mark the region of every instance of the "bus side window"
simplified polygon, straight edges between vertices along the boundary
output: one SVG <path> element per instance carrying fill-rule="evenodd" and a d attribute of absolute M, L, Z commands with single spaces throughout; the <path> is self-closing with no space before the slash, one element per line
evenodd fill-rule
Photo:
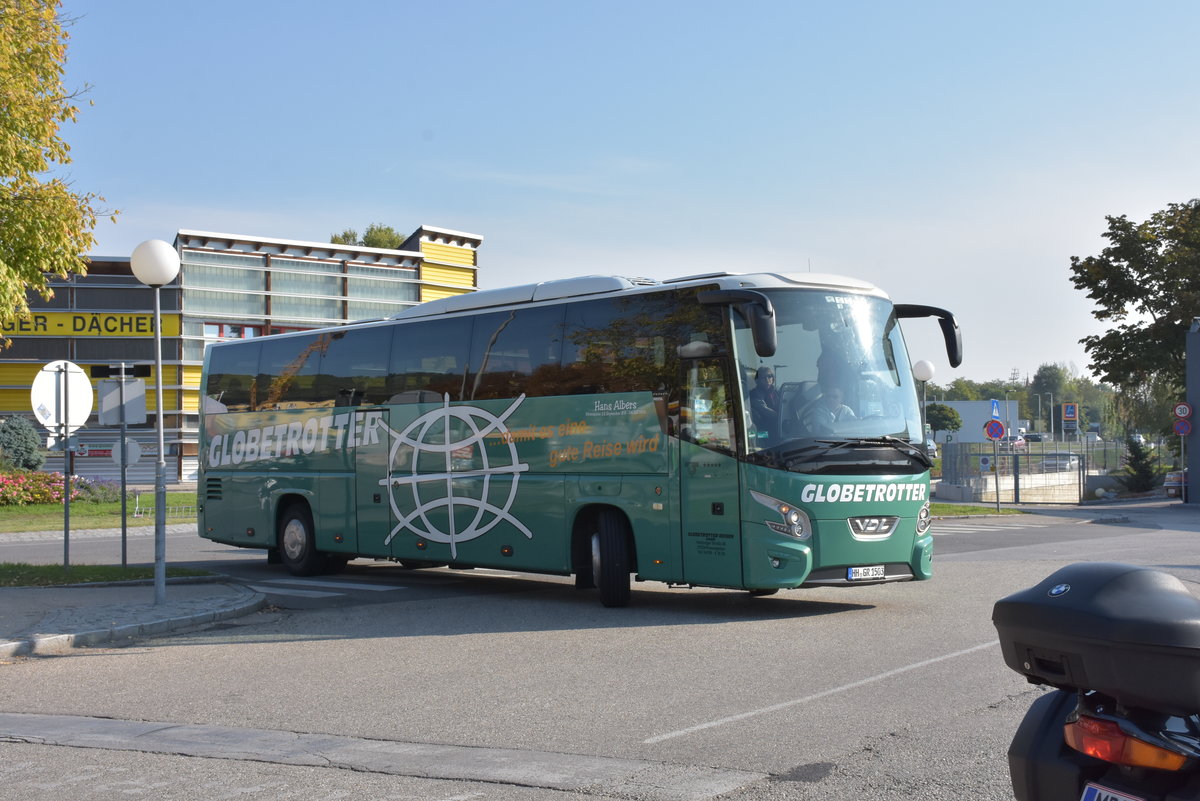
<path fill-rule="evenodd" d="M 421 403 L 441 403 L 447 394 L 452 402 L 462 399 L 472 326 L 471 319 L 450 319 L 420 320 L 413 323 L 392 326 L 392 342 L 386 403 L 394 404 Z"/>
<path fill-rule="evenodd" d="M 258 368 L 261 346 L 257 343 L 251 344 L 239 343 L 235 346 L 226 347 L 212 346 L 210 357 L 204 407 L 206 413 L 251 411 L 251 394 Z"/>
<path fill-rule="evenodd" d="M 391 394 L 388 390 L 388 366 L 392 343 L 392 329 L 386 325 L 369 328 L 331 332 L 327 348 L 322 355 L 316 394 L 326 405 L 343 406 L 374 405 L 385 403 Z"/>
<path fill-rule="evenodd" d="M 732 452 L 735 439 L 735 431 L 726 373 L 723 362 L 715 359 L 698 360 L 687 365 L 686 396 L 681 423 L 681 437 L 713 450 Z"/>
<path fill-rule="evenodd" d="M 470 362 L 473 375 L 469 384 L 467 398 L 476 400 L 514 398 L 522 394 L 530 395 L 535 387 L 530 380 L 541 368 L 558 366 L 560 359 L 563 306 L 558 305 L 480 315 L 475 317 Z"/>
<path fill-rule="evenodd" d="M 321 355 L 329 342 L 329 333 L 320 335 L 287 337 L 263 340 L 259 371 L 256 383 L 257 409 L 264 410 L 307 408 L 332 405 L 332 399 L 327 400 L 319 397 L 316 390 Z"/>

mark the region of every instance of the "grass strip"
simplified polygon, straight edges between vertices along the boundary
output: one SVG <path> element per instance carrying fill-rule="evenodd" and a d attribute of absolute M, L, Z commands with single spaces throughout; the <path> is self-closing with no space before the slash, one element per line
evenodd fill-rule
<path fill-rule="evenodd" d="M 64 511 L 62 503 L 21 506 L 0 506 L 0 537 L 5 533 L 63 530 Z M 103 528 L 121 528 L 121 505 L 119 500 L 114 502 L 95 503 L 74 501 L 70 508 L 71 531 Z M 196 494 L 191 492 L 168 492 L 166 499 L 168 510 L 167 522 L 195 522 Z M 153 526 L 153 516 L 134 517 L 135 504 L 132 499 L 127 502 L 127 527 Z M 153 493 L 143 493 L 139 502 L 143 509 L 154 506 Z M 180 509 L 185 507 L 189 509 L 185 514 L 171 514 L 172 509 Z"/>
<path fill-rule="evenodd" d="M 939 503 L 931 503 L 930 508 L 931 514 L 936 517 L 982 515 L 993 515 L 997 514 L 1008 515 L 1025 514 L 1026 512 L 1019 509 L 1001 508 L 998 512 L 994 504 L 988 505 L 974 505 Z"/>
<path fill-rule="evenodd" d="M 113 582 L 154 579 L 154 566 L 86 565 L 72 565 L 69 569 L 59 565 L 33 565 L 22 563 L 0 563 L 0 587 L 40 587 L 70 584 Z M 168 578 L 212 575 L 208 571 L 177 567 L 168 567 L 166 573 Z"/>

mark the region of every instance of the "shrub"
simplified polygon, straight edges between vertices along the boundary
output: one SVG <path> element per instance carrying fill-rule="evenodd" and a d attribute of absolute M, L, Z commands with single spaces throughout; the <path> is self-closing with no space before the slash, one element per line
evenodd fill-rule
<path fill-rule="evenodd" d="M 45 460 L 45 456 L 41 450 L 41 439 L 33 426 L 26 418 L 11 415 L 0 423 L 0 454 L 11 467 L 23 470 L 36 470 L 41 467 Z"/>
<path fill-rule="evenodd" d="M 0 474 L 0 506 L 63 503 L 64 476 L 59 473 L 44 473 L 29 471 L 13 471 Z"/>
<path fill-rule="evenodd" d="M 74 492 L 72 497 L 73 501 L 97 503 L 119 502 L 121 498 L 119 482 L 110 480 L 79 477 L 74 477 L 72 484 Z"/>

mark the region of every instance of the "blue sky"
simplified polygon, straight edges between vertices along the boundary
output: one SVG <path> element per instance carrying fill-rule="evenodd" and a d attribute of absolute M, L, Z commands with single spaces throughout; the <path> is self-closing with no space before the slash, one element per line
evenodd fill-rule
<path fill-rule="evenodd" d="M 91 85 L 79 122 L 64 129 L 74 160 L 67 170 L 78 191 L 99 192 L 121 215 L 98 225 L 96 255 L 126 255 L 145 238 L 171 239 L 180 228 L 324 241 L 334 232 L 382 221 L 406 233 L 422 223 L 481 234 L 480 284 L 486 288 L 596 272 L 664 278 L 717 270 L 839 273 L 874 281 L 899 301 L 941 305 L 958 314 L 967 352 L 963 366 L 950 369 L 934 323 L 906 323 L 911 355 L 935 363 L 935 383 L 1032 375 L 1046 361 L 1088 371 L 1080 337 L 1100 330 L 1085 296 L 1069 284 L 1069 258 L 1099 253 L 1107 214 L 1141 220 L 1166 205 L 1200 196 L 1200 103 L 1195 92 L 1200 5 L 1193 2 L 886 3 L 522 0 L 422 3 L 392 2 L 65 0 L 70 36 L 67 86 Z"/>

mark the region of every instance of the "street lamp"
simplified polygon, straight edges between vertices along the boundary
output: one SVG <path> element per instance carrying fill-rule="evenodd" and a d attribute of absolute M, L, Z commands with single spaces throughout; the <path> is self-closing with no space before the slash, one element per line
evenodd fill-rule
<path fill-rule="evenodd" d="M 933 364 L 926 360 L 920 360 L 912 365 L 912 369 L 914 378 L 921 382 L 922 388 L 921 420 L 922 424 L 921 438 L 924 445 L 926 438 L 926 387 L 927 383 L 934 375 L 935 369 Z"/>
<path fill-rule="evenodd" d="M 166 506 L 164 426 L 163 403 L 163 371 L 162 364 L 160 288 L 175 279 L 179 272 L 180 264 L 178 253 L 171 245 L 161 240 L 147 240 L 138 245 L 132 253 L 130 261 L 132 270 L 137 279 L 154 290 L 154 335 L 157 435 L 157 460 L 155 472 L 155 565 L 154 570 L 155 604 L 166 604 L 165 580 L 165 528 Z"/>
<path fill-rule="evenodd" d="M 1049 402 L 1049 419 L 1050 425 L 1051 441 L 1055 441 L 1054 421 L 1053 397 L 1052 393 L 1041 393 L 1047 395 Z"/>

